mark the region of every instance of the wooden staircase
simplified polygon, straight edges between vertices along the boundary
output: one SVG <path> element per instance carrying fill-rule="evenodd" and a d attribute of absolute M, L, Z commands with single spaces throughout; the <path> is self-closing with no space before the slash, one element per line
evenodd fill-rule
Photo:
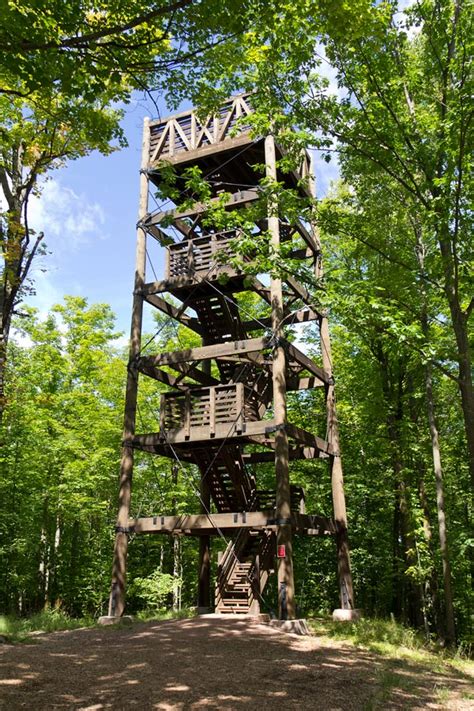
<path fill-rule="evenodd" d="M 263 592 L 274 565 L 275 534 L 270 531 L 254 531 L 250 530 L 239 533 L 236 539 L 229 543 L 219 562 L 215 595 L 215 611 L 219 614 L 258 614 Z"/>
<path fill-rule="evenodd" d="M 248 290 L 239 277 L 230 278 L 224 287 L 210 278 L 207 272 L 218 264 L 211 261 L 217 250 L 211 244 L 220 244 L 221 237 L 214 233 L 172 245 L 169 249 L 166 288 L 196 313 L 195 323 L 203 338 L 203 348 L 161 360 L 167 365 L 176 363 L 180 373 L 185 372 L 190 378 L 199 373 L 199 383 L 187 382 L 180 376 L 179 388 L 162 393 L 160 411 L 160 443 L 155 450 L 168 455 L 167 443 L 172 441 L 180 456 L 198 466 L 202 481 L 209 492 L 212 510 L 220 514 L 231 514 L 235 517 L 246 512 L 267 512 L 269 521 L 275 518 L 275 490 L 258 490 L 255 475 L 243 458 L 245 444 L 255 442 L 271 443 L 271 420 L 265 420 L 273 399 L 270 338 L 261 338 L 254 350 L 245 345 L 253 342 L 242 317 L 236 292 Z M 215 589 L 215 612 L 222 614 L 257 614 L 268 579 L 275 566 L 276 543 L 275 528 L 262 529 L 242 528 L 234 533 L 219 561 Z M 301 488 L 291 486 L 291 510 L 304 514 L 304 494 Z M 309 359 L 296 362 L 293 349 L 288 358 L 289 373 L 296 375 L 308 367 Z M 202 353 L 210 353 L 215 364 L 214 368 L 203 369 Z M 253 423 L 261 428 L 253 439 L 243 439 Z M 186 357 L 191 364 L 185 371 L 179 360 Z M 265 355 L 260 347 L 268 342 L 270 354 Z M 298 444 L 301 452 L 309 440 L 304 440 Z M 147 361 L 147 374 L 151 374 L 152 363 Z M 232 257 L 226 241 L 227 257 Z M 244 344 L 244 352 L 239 351 L 239 344 Z"/>

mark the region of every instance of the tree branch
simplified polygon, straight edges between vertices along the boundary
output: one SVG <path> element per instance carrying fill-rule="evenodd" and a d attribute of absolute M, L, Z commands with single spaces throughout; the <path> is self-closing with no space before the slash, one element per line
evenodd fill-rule
<path fill-rule="evenodd" d="M 18 51 L 18 44 L 22 50 L 31 51 L 54 49 L 65 49 L 77 47 L 83 47 L 104 37 L 115 35 L 119 35 L 144 23 L 149 22 L 159 17 L 183 8 L 189 5 L 193 4 L 194 0 L 179 0 L 169 5 L 139 16 L 123 25 L 116 25 L 81 36 L 69 37 L 59 42 L 49 42 L 40 44 L 24 39 L 12 44 L 0 45 L 0 49 L 4 51 Z"/>

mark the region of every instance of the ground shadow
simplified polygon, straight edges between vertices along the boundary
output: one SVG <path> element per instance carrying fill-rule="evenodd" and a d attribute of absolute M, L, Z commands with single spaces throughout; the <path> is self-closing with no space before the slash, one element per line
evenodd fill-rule
<path fill-rule="evenodd" d="M 38 643 L 1 649 L 0 705 L 6 709 L 79 709 L 90 711 L 105 709 L 159 709 L 163 711 L 206 708 L 223 710 L 240 709 L 311 709 L 315 711 L 445 708 L 440 702 L 439 688 L 461 694 L 470 690 L 470 678 L 459 673 L 436 674 L 422 665 L 402 660 L 389 662 L 379 655 L 339 643 L 324 643 L 316 638 L 294 637 L 245 620 L 197 618 L 189 620 L 136 624 L 129 628 L 77 630 L 43 636 Z"/>

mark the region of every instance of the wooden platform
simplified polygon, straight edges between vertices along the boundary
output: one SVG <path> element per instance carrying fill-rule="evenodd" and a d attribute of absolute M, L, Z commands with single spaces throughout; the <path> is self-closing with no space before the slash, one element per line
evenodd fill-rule
<path fill-rule="evenodd" d="M 252 166 L 264 164 L 263 138 L 253 137 L 249 129 L 250 123 L 247 119 L 252 114 L 251 95 L 240 95 L 231 98 L 223 104 L 218 114 L 202 118 L 193 110 L 184 111 L 171 117 L 150 122 L 149 126 L 150 136 L 148 151 L 148 168 L 150 180 L 159 187 L 161 181 L 160 168 L 162 164 L 173 165 L 179 173 L 188 165 L 198 166 L 217 192 L 232 186 L 238 182 L 244 185 L 256 185 L 262 176 Z M 309 174 L 310 166 L 309 154 L 303 154 L 300 171 L 288 174 L 283 174 L 279 177 L 290 187 L 297 188 L 301 177 Z M 279 157 L 284 156 L 284 149 L 279 146 Z M 178 180 L 178 188 L 183 187 Z M 307 195 L 311 194 L 308 186 Z"/>

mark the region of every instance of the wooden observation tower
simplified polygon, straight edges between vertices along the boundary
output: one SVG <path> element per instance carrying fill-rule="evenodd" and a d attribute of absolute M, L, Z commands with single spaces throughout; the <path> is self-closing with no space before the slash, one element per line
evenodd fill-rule
<path fill-rule="evenodd" d="M 292 548 L 295 535 L 332 535 L 336 544 L 341 608 L 350 615 L 354 605 L 347 538 L 346 510 L 335 407 L 328 320 L 304 286 L 291 276 L 253 278 L 230 266 L 239 238 L 238 229 L 220 231 L 203 219 L 206 207 L 196 202 L 187 210 L 151 213 L 148 207 L 149 188 L 162 182 L 162 165 L 173 165 L 179 180 L 185 168 L 197 165 L 210 184 L 211 199 L 219 200 L 219 192 L 230 194 L 225 210 L 237 211 L 260 199 L 259 174 L 251 166 L 264 164 L 266 176 L 295 189 L 307 198 L 313 188 L 309 155 L 304 155 L 299 172 L 281 174 L 277 163 L 284 153 L 271 135 L 258 139 L 251 137 L 244 119 L 252 110 L 247 97 L 237 96 L 225 103 L 219 113 L 202 122 L 192 110 L 144 124 L 130 357 L 127 379 L 123 449 L 109 617 L 116 618 L 124 613 L 128 533 L 187 535 L 199 537 L 198 607 L 208 609 L 211 604 L 210 577 L 210 542 L 213 535 L 224 535 L 229 542 L 216 570 L 215 612 L 256 614 L 269 574 L 277 570 L 280 619 L 295 618 L 295 601 Z M 194 514 L 170 516 L 158 511 L 153 517 L 130 519 L 130 508 L 134 453 L 136 449 L 198 466 L 201 473 L 201 487 Z M 317 272 L 321 269 L 320 243 L 316 232 L 299 220 L 291 223 L 269 203 L 266 218 L 255 223 L 255 234 L 268 230 L 274 249 L 290 241 L 292 259 L 308 260 Z M 141 355 L 142 314 L 145 303 L 198 334 L 202 344 L 189 350 Z M 291 485 L 291 462 L 300 459 L 324 459 L 329 465 L 333 499 L 333 517 L 305 513 L 303 489 Z M 287 392 L 322 388 L 324 437 L 294 425 L 287 417 Z M 143 375 L 168 386 L 161 396 L 160 416 L 153 433 L 136 430 L 137 391 Z M 317 363 L 287 338 L 293 326 L 314 321 L 319 327 L 322 361 Z M 148 281 L 146 274 L 146 238 L 166 244 L 166 266 L 162 281 Z M 241 306 L 240 293 L 252 290 L 261 300 L 263 317 L 250 318 Z M 271 490 L 259 488 L 259 464 L 275 462 L 275 487 Z M 171 244 L 163 223 L 172 226 L 179 239 Z M 326 473 L 315 464 L 315 477 Z"/>

